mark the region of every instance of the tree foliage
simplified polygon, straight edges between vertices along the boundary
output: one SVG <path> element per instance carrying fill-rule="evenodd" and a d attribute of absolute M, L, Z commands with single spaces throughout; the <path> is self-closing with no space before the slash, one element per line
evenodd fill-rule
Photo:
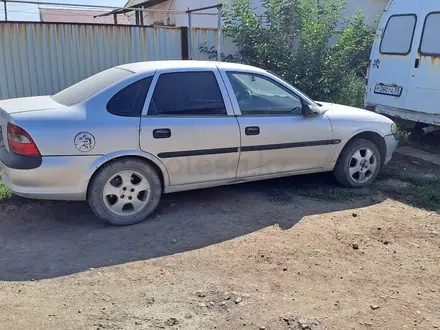
<path fill-rule="evenodd" d="M 258 12 L 253 8 L 250 0 L 233 0 L 224 7 L 224 31 L 233 41 L 239 50 L 233 60 L 260 67 L 275 73 L 291 83 L 315 99 L 328 101 L 341 102 L 359 106 L 363 97 L 364 81 L 371 46 L 374 36 L 374 28 L 364 24 L 364 16 L 360 11 L 350 18 L 344 21 L 343 26 L 338 25 L 347 0 L 262 0 L 263 12 Z M 334 41 L 338 37 L 335 32 L 338 28 L 342 30 L 336 43 Z M 353 88 L 353 98 L 348 96 Z M 205 52 L 209 51 L 205 44 Z"/>

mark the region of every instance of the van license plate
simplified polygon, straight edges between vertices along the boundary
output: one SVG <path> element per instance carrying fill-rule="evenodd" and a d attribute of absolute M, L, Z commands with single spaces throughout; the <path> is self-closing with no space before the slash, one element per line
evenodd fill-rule
<path fill-rule="evenodd" d="M 403 88 L 398 86 L 390 86 L 379 84 L 378 83 L 375 87 L 375 89 L 374 93 L 379 94 L 389 95 L 399 97 L 401 96 Z"/>

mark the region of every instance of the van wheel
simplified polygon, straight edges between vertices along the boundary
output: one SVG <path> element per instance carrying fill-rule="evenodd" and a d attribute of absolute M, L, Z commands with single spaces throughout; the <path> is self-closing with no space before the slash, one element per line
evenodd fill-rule
<path fill-rule="evenodd" d="M 427 124 L 418 122 L 416 122 L 411 132 L 410 139 L 413 142 L 421 142 L 423 133 L 422 129 L 430 125 Z"/>
<path fill-rule="evenodd" d="M 159 177 L 155 170 L 148 164 L 139 160 L 131 159 L 126 159 L 113 162 L 101 169 L 91 182 L 88 194 L 88 201 L 91 208 L 98 218 L 113 225 L 122 226 L 136 224 L 146 219 L 157 207 L 160 200 L 162 191 L 161 184 Z"/>
<path fill-rule="evenodd" d="M 340 155 L 334 170 L 335 177 L 339 183 L 346 187 L 353 188 L 360 188 L 368 186 L 372 184 L 376 178 L 381 168 L 381 155 L 376 145 L 369 140 L 361 139 L 354 139 L 349 142 Z"/>

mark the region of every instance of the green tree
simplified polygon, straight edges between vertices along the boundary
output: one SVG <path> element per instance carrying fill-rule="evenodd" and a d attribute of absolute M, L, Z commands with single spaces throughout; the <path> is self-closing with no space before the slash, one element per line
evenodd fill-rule
<path fill-rule="evenodd" d="M 331 42 L 347 0 L 262 0 L 263 14 L 259 15 L 252 6 L 250 0 L 234 0 L 225 7 L 224 20 L 224 30 L 227 36 L 231 38 L 239 51 L 234 56 L 234 60 L 266 69 L 279 75 L 315 99 L 346 103 L 352 105 L 360 106 L 363 101 L 364 78 L 371 45 L 374 37 L 374 28 L 364 24 L 364 16 L 358 11 L 355 16 L 345 21 L 342 33 L 336 43 Z M 354 99 L 349 96 L 352 89 Z"/>

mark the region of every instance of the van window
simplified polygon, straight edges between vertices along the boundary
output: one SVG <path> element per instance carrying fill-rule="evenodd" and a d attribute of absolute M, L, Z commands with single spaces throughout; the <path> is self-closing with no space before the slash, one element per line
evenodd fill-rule
<path fill-rule="evenodd" d="M 426 55 L 440 55 L 440 40 L 439 36 L 440 26 L 440 12 L 434 12 L 436 13 L 431 13 L 427 15 L 424 26 L 420 48 L 421 54 Z"/>
<path fill-rule="evenodd" d="M 410 53 L 414 34 L 415 27 L 417 19 L 416 15 L 410 14 L 404 15 L 394 15 L 390 17 L 385 28 L 383 36 L 380 47 L 380 52 L 384 54 L 402 55 L 406 55 Z"/>

